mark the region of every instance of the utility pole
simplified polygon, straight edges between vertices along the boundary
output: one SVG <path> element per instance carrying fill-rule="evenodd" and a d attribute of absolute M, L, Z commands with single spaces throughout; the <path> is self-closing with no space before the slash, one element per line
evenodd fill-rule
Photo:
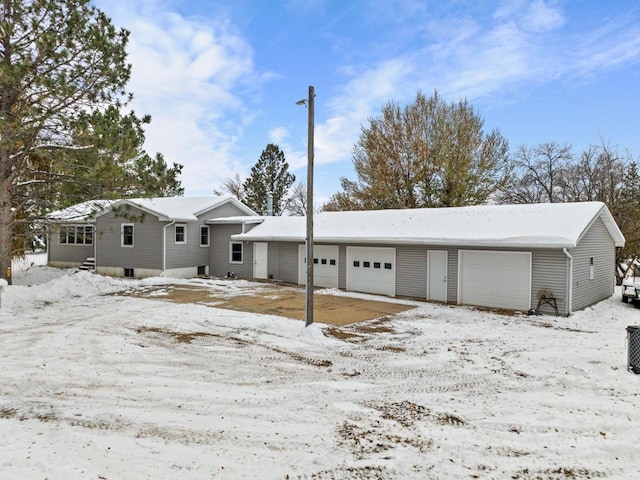
<path fill-rule="evenodd" d="M 301 100 L 295 103 L 301 105 L 306 104 L 308 108 L 308 142 L 307 187 L 306 236 L 306 275 L 305 298 L 305 326 L 309 326 L 313 323 L 314 303 L 313 291 L 314 289 L 314 279 L 313 230 L 313 181 L 314 159 L 314 99 L 315 95 L 313 86 L 309 86 L 308 100 Z"/>

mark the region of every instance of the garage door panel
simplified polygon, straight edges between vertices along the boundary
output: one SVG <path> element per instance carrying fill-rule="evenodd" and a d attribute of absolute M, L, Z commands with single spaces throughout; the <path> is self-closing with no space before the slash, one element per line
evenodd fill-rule
<path fill-rule="evenodd" d="M 395 248 L 385 247 L 347 247 L 347 290 L 395 296 L 395 277 L 396 273 L 395 256 Z"/>
<path fill-rule="evenodd" d="M 459 303 L 497 308 L 506 308 L 518 310 L 530 310 L 531 268 L 531 252 L 463 251 L 459 251 Z"/>
<path fill-rule="evenodd" d="M 339 251 L 337 246 L 319 245 L 314 245 L 313 249 L 314 255 L 314 265 L 313 269 L 314 279 L 314 286 L 328 288 L 338 288 L 338 259 Z M 306 265 L 305 261 L 306 253 L 306 249 L 305 245 L 299 245 L 299 279 L 298 283 L 301 285 L 306 285 Z"/>

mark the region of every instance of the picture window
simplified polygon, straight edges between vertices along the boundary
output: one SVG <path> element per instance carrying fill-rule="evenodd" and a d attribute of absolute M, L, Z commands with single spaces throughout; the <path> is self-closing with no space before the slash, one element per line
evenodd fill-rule
<path fill-rule="evenodd" d="M 59 235 L 59 243 L 67 245 L 93 245 L 93 226 L 86 226 L 80 225 L 78 226 L 65 226 L 60 228 Z"/>

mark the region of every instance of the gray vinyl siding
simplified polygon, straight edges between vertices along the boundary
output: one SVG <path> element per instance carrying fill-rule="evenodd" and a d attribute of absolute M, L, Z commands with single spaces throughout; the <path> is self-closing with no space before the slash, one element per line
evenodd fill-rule
<path fill-rule="evenodd" d="M 47 247 L 48 249 L 48 262 L 54 262 L 75 263 L 80 264 L 84 262 L 87 258 L 94 257 L 94 245 L 60 244 L 59 239 L 59 229 L 53 229 L 49 235 Z"/>
<path fill-rule="evenodd" d="M 286 282 L 297 284 L 298 282 L 298 261 L 299 263 L 298 253 L 299 243 L 279 242 L 269 242 L 269 272 L 272 272 L 272 246 L 274 251 L 273 256 L 277 256 L 277 266 L 273 271 L 275 272 L 277 268 L 277 277 L 275 273 L 273 278 Z M 275 257 L 273 261 L 276 262 Z"/>
<path fill-rule="evenodd" d="M 200 222 L 191 222 L 187 223 L 175 222 L 177 223 L 166 227 L 166 232 L 167 236 L 166 241 L 167 244 L 166 249 L 166 269 L 173 269 L 189 267 L 196 267 L 200 265 L 207 265 L 209 261 L 209 248 L 200 246 L 200 226 L 205 226 Z M 177 225 L 185 225 L 186 229 L 186 243 L 175 243 L 175 230 Z"/>
<path fill-rule="evenodd" d="M 449 303 L 457 303 L 458 295 L 458 248 L 447 248 L 448 256 L 448 266 L 447 289 L 447 297 Z"/>
<path fill-rule="evenodd" d="M 267 274 L 268 278 L 272 279 L 276 279 L 280 277 L 280 242 L 268 242 L 268 251 L 267 249 L 268 257 Z"/>
<path fill-rule="evenodd" d="M 176 223 L 167 227 L 166 250 L 167 255 L 166 264 L 166 269 L 174 269 L 190 267 L 196 268 L 197 266 L 210 265 L 211 256 L 210 247 L 206 247 L 200 246 L 200 226 L 206 226 L 205 222 L 208 220 L 233 216 L 246 215 L 246 213 L 230 202 L 216 207 L 198 216 L 198 220 L 191 222 L 184 222 L 176 221 Z M 187 242 L 183 244 L 175 242 L 175 229 L 176 225 L 186 225 Z M 209 226 L 209 244 L 212 245 L 212 233 L 216 227 Z M 243 245 L 243 258 L 246 254 L 247 245 Z M 231 270 L 238 274 L 238 270 L 245 270 L 236 268 Z M 209 274 L 216 275 L 211 272 L 211 265 Z M 230 270 L 224 270 L 225 275 Z M 233 233 L 240 233 L 240 230 Z M 251 275 L 253 274 L 251 267 Z"/>
<path fill-rule="evenodd" d="M 427 249 L 422 246 L 398 246 L 396 250 L 396 295 L 413 297 L 422 299 L 426 298 L 427 284 Z"/>
<path fill-rule="evenodd" d="M 538 302 L 538 292 L 541 290 L 550 290 L 557 300 L 558 311 L 560 315 L 568 315 L 567 289 L 568 259 L 561 249 L 543 249 L 541 250 L 532 250 L 531 308 L 536 309 Z M 554 309 L 549 305 L 543 305 L 540 309 L 540 313 L 555 315 Z"/>
<path fill-rule="evenodd" d="M 347 286 L 346 276 L 347 266 L 346 262 L 347 256 L 346 252 L 347 246 L 343 244 L 338 246 L 339 247 L 338 270 L 338 287 L 341 289 L 346 290 Z"/>
<path fill-rule="evenodd" d="M 612 295 L 614 291 L 615 251 L 615 245 L 602 220 L 598 218 L 591 226 L 579 242 L 578 246 L 570 251 L 573 258 L 573 310 L 579 310 L 589 306 Z M 590 279 L 590 257 L 594 257 L 595 276 L 593 280 Z"/>
<path fill-rule="evenodd" d="M 231 239 L 231 235 L 242 233 L 242 225 L 238 224 L 222 224 L 212 226 L 210 233 L 211 237 L 210 258 L 209 262 L 210 268 L 210 273 L 212 276 L 223 277 L 232 271 L 237 277 L 248 279 L 253 278 L 253 247 L 252 243 L 243 242 L 243 263 L 231 263 L 229 256 L 229 247 Z"/>
<path fill-rule="evenodd" d="M 101 267 L 118 267 L 127 268 L 162 269 L 162 259 L 163 251 L 162 244 L 164 223 L 160 222 L 152 215 L 144 215 L 142 222 L 134 222 L 121 216 L 116 216 L 113 212 L 109 212 L 96 219 L 96 233 L 93 241 L 97 241 L 96 258 L 96 264 Z M 134 223 L 134 247 L 121 247 L 121 225 Z M 130 207 L 127 213 L 131 215 L 141 215 L 141 211 L 135 208 Z"/>
<path fill-rule="evenodd" d="M 225 203 L 225 204 L 218 206 L 213 209 L 206 212 L 202 214 L 198 217 L 201 222 L 204 223 L 204 221 L 216 218 L 221 218 L 239 216 L 245 216 L 248 214 L 246 212 L 240 209 L 235 205 L 231 203 Z"/>

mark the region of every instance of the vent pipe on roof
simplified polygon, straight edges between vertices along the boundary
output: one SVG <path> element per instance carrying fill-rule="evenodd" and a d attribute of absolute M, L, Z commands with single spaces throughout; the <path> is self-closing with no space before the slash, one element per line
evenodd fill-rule
<path fill-rule="evenodd" d="M 266 202 L 267 200 L 267 213 L 266 211 L 267 216 L 273 216 L 273 196 L 271 192 L 268 192 Z"/>

